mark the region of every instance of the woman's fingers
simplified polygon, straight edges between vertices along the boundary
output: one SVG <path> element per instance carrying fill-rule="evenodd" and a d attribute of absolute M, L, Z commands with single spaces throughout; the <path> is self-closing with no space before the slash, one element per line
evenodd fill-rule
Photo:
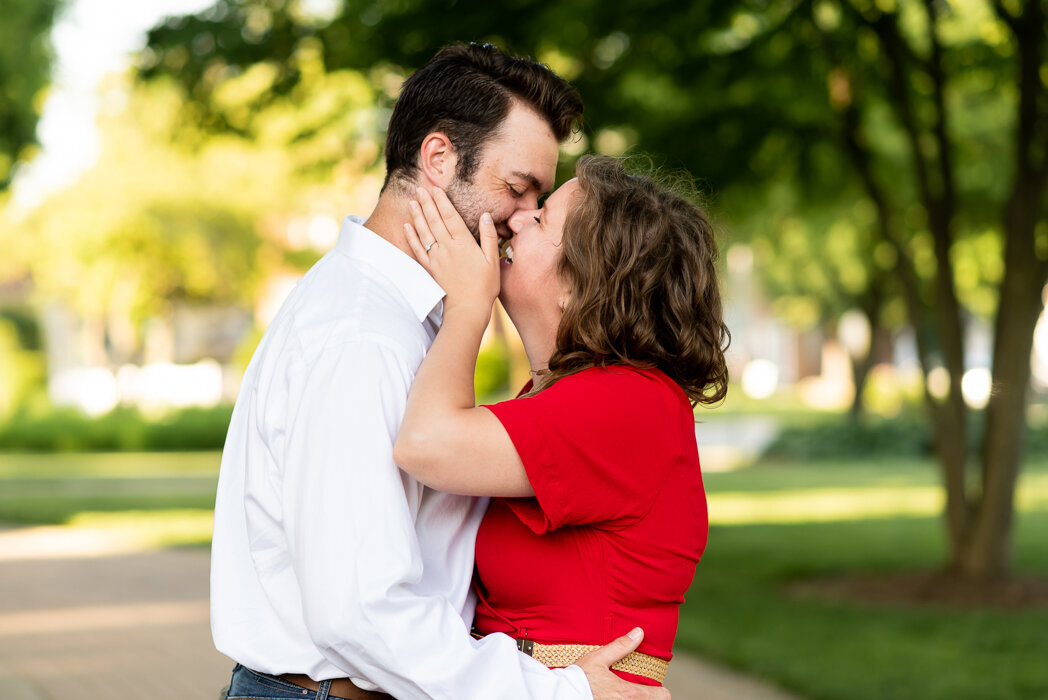
<path fill-rule="evenodd" d="M 631 632 L 580 658 L 576 663 L 585 673 L 594 698 L 614 698 L 642 700 L 671 700 L 671 694 L 664 688 L 638 685 L 628 682 L 611 672 L 610 667 L 636 649 L 643 638 L 643 631 L 636 627 Z"/>
<path fill-rule="evenodd" d="M 498 236 L 490 214 L 484 213 L 479 223 L 481 245 L 479 246 L 444 193 L 438 189 L 432 196 L 421 187 L 417 193 L 418 199 L 410 202 L 412 224 L 405 224 L 405 236 L 411 251 L 419 262 L 445 290 L 445 309 L 461 304 L 486 306 L 490 315 L 490 305 L 499 292 L 500 283 L 498 261 Z M 450 227 L 459 233 L 452 235 L 447 222 L 452 222 Z M 442 216 L 440 208 L 447 210 Z"/>
<path fill-rule="evenodd" d="M 633 651 L 635 651 L 643 639 L 643 630 L 638 627 L 604 646 L 587 654 L 583 659 L 590 660 L 603 667 L 609 667 L 616 663 Z"/>
<path fill-rule="evenodd" d="M 438 209 L 433 197 L 425 188 L 417 188 L 418 203 L 430 231 L 433 235 L 433 239 L 439 243 L 452 237 L 448 230 L 445 222 Z"/>
<path fill-rule="evenodd" d="M 479 225 L 480 239 L 480 245 L 487 263 L 497 263 L 499 258 L 498 239 L 498 235 L 491 215 L 486 212 L 481 216 Z"/>
<path fill-rule="evenodd" d="M 418 232 L 412 224 L 408 223 L 404 223 L 405 235 L 409 246 L 412 250 L 416 258 L 424 267 L 428 267 L 428 253 L 425 247 L 421 240 Z"/>
<path fill-rule="evenodd" d="M 436 237 L 432 231 L 429 223 L 420 203 L 413 200 L 409 202 L 412 221 L 419 240 L 426 252 L 428 252 L 430 246 L 436 241 Z"/>
<path fill-rule="evenodd" d="M 441 189 L 436 189 L 432 195 L 436 207 L 451 237 L 455 239 L 465 236 L 473 236 L 469 230 L 458 211 L 450 200 L 445 191 Z"/>

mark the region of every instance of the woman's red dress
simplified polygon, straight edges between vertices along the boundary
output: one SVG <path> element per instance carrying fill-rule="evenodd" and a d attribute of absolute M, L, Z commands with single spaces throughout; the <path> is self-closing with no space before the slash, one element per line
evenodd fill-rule
<path fill-rule="evenodd" d="M 707 508 L 696 445 L 692 408 L 682 389 L 659 370 L 612 366 L 588 369 L 565 378 L 539 394 L 488 406 L 504 426 L 522 459 L 536 498 L 494 499 L 477 535 L 476 555 L 479 601 L 474 625 L 481 634 L 500 632 L 541 643 L 606 644 L 639 625 L 646 635 L 638 651 L 669 660 L 678 624 L 678 610 L 706 545 L 708 530 Z M 624 678 L 652 685 L 654 680 L 620 673 Z"/>

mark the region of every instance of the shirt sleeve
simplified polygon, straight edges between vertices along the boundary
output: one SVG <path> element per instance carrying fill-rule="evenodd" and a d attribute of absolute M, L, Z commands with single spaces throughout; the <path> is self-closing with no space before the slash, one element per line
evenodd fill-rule
<path fill-rule="evenodd" d="M 295 420 L 270 443 L 283 451 L 283 530 L 286 535 L 291 569 L 301 591 L 301 612 L 312 643 L 329 662 L 354 679 L 366 679 L 396 697 L 445 699 L 484 698 L 590 700 L 592 696 L 583 672 L 577 667 L 554 671 L 518 652 L 514 642 L 503 634 L 473 641 L 457 609 L 445 598 L 420 595 L 416 589 L 424 574 L 415 522 L 422 487 L 393 465 L 392 449 L 415 370 L 400 352 L 379 342 L 351 341 L 326 349 L 287 380 L 294 384 Z"/>
<path fill-rule="evenodd" d="M 536 396 L 508 400 L 488 407 L 506 429 L 522 461 L 537 498 L 533 499 L 507 499 L 507 504 L 526 525 L 539 535 L 569 525 L 597 525 L 611 529 L 625 526 L 643 517 L 666 482 L 669 468 L 681 457 L 682 443 L 680 435 L 682 400 L 662 381 L 647 373 L 625 367 L 593 368 L 564 378 Z"/>

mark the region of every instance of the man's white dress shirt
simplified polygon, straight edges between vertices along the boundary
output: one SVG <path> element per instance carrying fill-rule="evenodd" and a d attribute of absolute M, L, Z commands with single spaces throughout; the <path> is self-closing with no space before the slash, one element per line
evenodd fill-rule
<path fill-rule="evenodd" d="M 337 245 L 301 279 L 266 332 L 247 369 L 235 407 L 223 453 L 215 513 L 211 579 L 211 623 L 216 648 L 244 666 L 269 674 L 306 673 L 315 680 L 349 676 L 361 687 L 382 690 L 398 698 L 591 700 L 591 690 L 578 666 L 553 671 L 517 651 L 514 641 L 502 634 L 475 641 L 468 634 L 474 608 L 471 586 L 475 535 L 488 502 L 440 493 L 422 486 L 392 463 L 392 450 L 411 382 L 440 325 L 443 291 L 417 262 L 351 217 L 344 221 Z"/>

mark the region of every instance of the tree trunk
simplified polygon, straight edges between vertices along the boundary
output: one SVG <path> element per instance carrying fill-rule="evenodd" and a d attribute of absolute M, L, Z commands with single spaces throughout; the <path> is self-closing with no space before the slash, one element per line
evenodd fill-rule
<path fill-rule="evenodd" d="M 949 537 L 949 570 L 959 573 L 962 569 L 959 564 L 963 557 L 965 544 L 968 540 L 970 528 L 970 510 L 965 485 L 965 472 L 968 454 L 964 417 L 948 404 L 936 403 L 932 411 L 934 418 L 936 450 L 943 473 L 947 499 L 945 514 Z"/>
<path fill-rule="evenodd" d="M 923 126 L 914 102 L 915 93 L 910 82 L 914 67 L 895 15 L 886 13 L 868 24 L 880 39 L 886 55 L 889 69 L 888 87 L 891 104 L 906 136 L 920 201 L 926 212 L 936 258 L 933 308 L 934 332 L 950 382 L 947 398 L 941 402 L 926 395 L 935 433 L 936 449 L 942 469 L 947 499 L 945 515 L 951 544 L 950 568 L 956 570 L 969 530 L 969 508 L 965 483 L 965 473 L 968 457 L 966 411 L 960 385 L 964 370 L 964 348 L 961 309 L 957 298 L 950 255 L 956 206 L 955 188 L 944 98 L 945 78 L 937 35 L 937 16 L 932 3 L 926 2 L 927 32 L 931 55 L 923 66 L 931 75 L 933 86 L 933 130 L 929 133 Z M 910 309 L 918 338 L 929 330 L 920 328 Z M 936 149 L 925 148 L 926 136 L 932 137 Z M 924 364 L 926 378 L 929 367 Z"/>
<path fill-rule="evenodd" d="M 1023 457 L 1034 329 L 1043 306 L 1042 291 L 1048 278 L 1048 268 L 1036 255 L 1035 230 L 1044 207 L 1044 188 L 1048 173 L 1048 115 L 1044 110 L 1045 90 L 1041 79 L 1044 9 L 1038 0 L 1021 4 L 1019 16 L 1013 15 L 999 2 L 994 3 L 996 13 L 1014 33 L 1018 43 L 1018 75 L 1019 97 L 1015 143 L 1015 171 L 1011 194 L 1004 212 L 1005 270 L 1000 290 L 994 345 L 993 390 L 987 412 L 986 434 L 982 452 L 982 495 L 969 541 L 958 564 L 963 575 L 981 580 L 1005 575 L 1011 570 L 1013 553 L 1012 536 L 1015 491 Z"/>
<path fill-rule="evenodd" d="M 959 563 L 961 571 L 967 577 L 985 579 L 1003 576 L 1011 569 L 1013 548 L 1011 541 L 1015 491 L 1024 448 L 1034 328 L 1043 307 L 1042 290 L 1045 284 L 1044 265 L 1035 256 L 1035 228 L 1041 210 L 1039 182 L 1019 181 L 1005 215 L 1006 244 L 1005 249 L 1005 273 L 1002 281 L 994 344 L 993 391 L 987 410 L 986 431 L 982 454 L 982 496 L 970 539 Z"/>
<path fill-rule="evenodd" d="M 882 287 L 884 283 L 881 275 L 874 272 L 872 276 L 871 287 L 871 292 L 866 295 L 862 309 L 870 329 L 869 343 L 865 353 L 862 357 L 851 357 L 853 385 L 855 389 L 850 415 L 852 422 L 859 422 L 865 414 L 864 389 L 871 370 L 877 361 L 878 340 L 882 333 L 882 329 L 879 317 L 880 311 L 884 303 L 884 295 Z"/>
<path fill-rule="evenodd" d="M 859 423 L 865 414 L 865 403 L 863 398 L 864 390 L 871 369 L 873 365 L 873 352 L 872 345 L 863 358 L 852 358 L 852 373 L 855 392 L 849 413 L 851 422 Z"/>
<path fill-rule="evenodd" d="M 999 577 L 1010 571 L 1012 560 L 1011 538 L 1016 484 L 1024 449 L 1031 352 L 1034 328 L 1040 309 L 1039 299 L 1035 308 L 1029 301 L 1020 301 L 1009 311 L 1002 305 L 995 344 L 993 382 L 994 392 L 987 410 L 985 439 L 982 452 L 983 481 L 981 498 L 970 538 L 964 549 L 959 568 L 964 577 L 983 579 Z"/>

